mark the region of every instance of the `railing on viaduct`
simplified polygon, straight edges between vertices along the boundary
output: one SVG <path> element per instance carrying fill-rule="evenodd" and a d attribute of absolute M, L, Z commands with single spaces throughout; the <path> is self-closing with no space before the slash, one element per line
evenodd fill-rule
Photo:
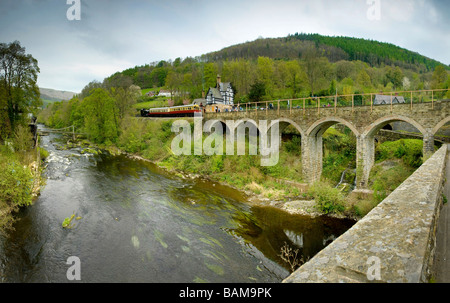
<path fill-rule="evenodd" d="M 308 97 L 302 98 L 282 99 L 266 101 L 239 103 L 231 110 L 225 112 L 240 111 L 264 111 L 275 110 L 279 112 L 281 110 L 288 110 L 291 112 L 297 110 L 301 110 L 305 113 L 307 109 L 317 109 L 317 112 L 320 112 L 321 108 L 332 108 L 336 111 L 338 107 L 346 107 L 369 106 L 372 112 L 373 107 L 380 104 L 375 103 L 377 100 L 377 96 L 383 96 L 383 98 L 378 97 L 379 101 L 392 106 L 400 102 L 407 104 L 412 108 L 415 103 L 431 102 L 433 107 L 434 102 L 445 98 L 450 99 L 447 93 L 450 89 L 434 89 L 432 90 L 423 90 L 403 91 L 385 92 L 373 93 L 353 94 L 326 96 Z"/>

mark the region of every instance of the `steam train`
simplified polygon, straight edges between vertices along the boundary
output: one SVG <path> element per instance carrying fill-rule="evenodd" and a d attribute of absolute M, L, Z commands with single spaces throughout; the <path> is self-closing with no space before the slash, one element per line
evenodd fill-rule
<path fill-rule="evenodd" d="M 193 117 L 195 113 L 201 113 L 201 109 L 200 109 L 199 105 L 193 104 L 195 105 L 187 105 L 168 107 L 159 108 L 141 109 L 141 117 Z"/>

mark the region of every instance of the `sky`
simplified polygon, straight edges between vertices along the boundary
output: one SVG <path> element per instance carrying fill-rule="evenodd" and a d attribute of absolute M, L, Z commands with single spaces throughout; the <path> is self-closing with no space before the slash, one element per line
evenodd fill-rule
<path fill-rule="evenodd" d="M 316 33 L 324 35 L 357 37 L 391 43 L 450 65 L 450 1 L 444 0 L 273 0 L 231 0 L 225 1 L 203 0 L 168 0 L 162 1 L 142 0 L 0 0 L 0 43 L 8 43 L 18 40 L 28 53 L 38 60 L 40 71 L 37 84 L 42 87 L 79 93 L 92 80 L 100 81 L 116 72 L 157 61 L 198 56 L 230 46 L 259 38 L 282 37 L 296 33 Z"/>

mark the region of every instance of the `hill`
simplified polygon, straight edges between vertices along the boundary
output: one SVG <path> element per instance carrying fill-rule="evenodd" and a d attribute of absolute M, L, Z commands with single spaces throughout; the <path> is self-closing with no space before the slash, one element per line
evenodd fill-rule
<path fill-rule="evenodd" d="M 296 34 L 280 38 L 267 38 L 239 44 L 225 48 L 219 51 L 209 53 L 201 56 L 201 60 L 212 61 L 231 60 L 241 58 L 250 59 L 254 59 L 260 56 L 266 56 L 275 59 L 292 59 L 301 58 L 304 53 L 312 46 L 316 47 L 330 62 L 336 62 L 342 60 L 354 61 L 357 60 L 368 63 L 371 67 L 378 67 L 384 65 L 392 65 L 420 72 L 424 72 L 433 71 L 437 65 L 442 65 L 450 71 L 450 67 L 435 60 L 392 44 L 359 38 L 345 37 L 333 37 L 316 34 L 312 34 L 294 33 Z"/>
<path fill-rule="evenodd" d="M 53 101 L 57 101 L 68 100 L 72 99 L 73 97 L 76 93 L 67 91 L 62 91 L 53 89 L 45 88 L 40 88 L 40 93 L 43 100 Z"/>
<path fill-rule="evenodd" d="M 235 100 L 240 102 L 294 98 L 325 95 L 363 93 L 385 91 L 414 90 L 438 88 L 446 88 L 450 87 L 449 66 L 410 50 L 388 43 L 352 37 L 333 37 L 316 34 L 296 34 L 278 38 L 260 38 L 253 41 L 230 46 L 218 51 L 212 52 L 195 57 L 179 58 L 172 60 L 155 62 L 127 69 L 107 77 L 102 85 L 107 87 L 136 85 L 143 89 L 150 88 L 162 88 L 180 92 L 182 97 L 175 97 L 175 102 L 180 104 L 186 99 L 192 100 L 200 97 L 211 87 L 215 87 L 218 73 L 223 82 L 231 82 L 235 93 Z M 257 95 L 250 93 L 255 86 L 263 89 Z M 143 97 L 141 101 L 150 101 Z"/>

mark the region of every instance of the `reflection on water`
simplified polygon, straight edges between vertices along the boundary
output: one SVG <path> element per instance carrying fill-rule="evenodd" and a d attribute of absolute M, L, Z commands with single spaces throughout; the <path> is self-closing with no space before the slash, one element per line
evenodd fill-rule
<path fill-rule="evenodd" d="M 43 138 L 43 143 L 50 152 L 46 173 L 48 178 L 47 183 L 36 203 L 20 213 L 20 219 L 15 226 L 16 230 L 0 241 L 0 280 L 8 282 L 66 282 L 67 260 L 72 255 L 81 259 L 81 278 L 83 282 L 279 282 L 289 274 L 288 267 L 279 256 L 281 247 L 286 243 L 300 250 L 305 259 L 312 256 L 352 225 L 350 221 L 290 215 L 275 208 L 256 207 L 245 204 L 245 197 L 230 188 L 202 180 L 186 180 L 169 175 L 152 164 L 119 156 L 80 154 L 81 149 L 57 150 L 54 135 Z M 73 229 L 64 229 L 61 225 L 64 219 L 74 214 L 82 219 L 74 221 Z"/>

